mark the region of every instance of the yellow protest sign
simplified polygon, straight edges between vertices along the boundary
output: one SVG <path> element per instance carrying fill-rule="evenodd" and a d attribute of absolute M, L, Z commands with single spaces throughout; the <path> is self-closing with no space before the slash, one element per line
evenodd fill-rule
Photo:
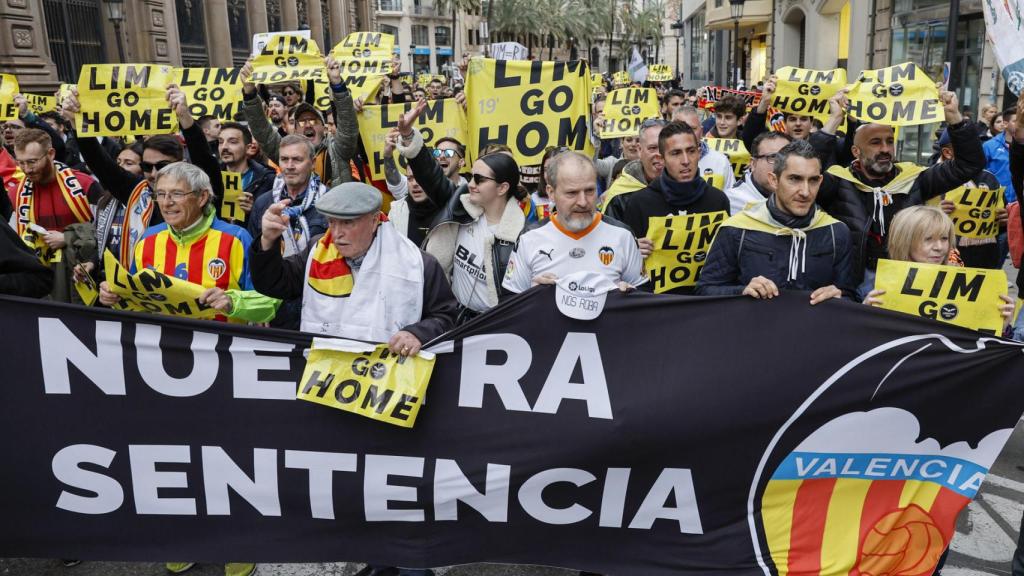
<path fill-rule="evenodd" d="M 81 110 L 76 119 L 77 136 L 129 136 L 173 133 L 178 131 L 178 119 L 167 103 L 166 96 L 167 87 L 174 82 L 174 72 L 171 66 L 143 64 L 101 64 L 83 66 L 79 80 L 78 87 Z"/>
<path fill-rule="evenodd" d="M 444 75 L 430 74 L 419 74 L 417 77 L 417 84 L 421 87 L 425 87 L 434 80 L 438 80 L 443 84 L 447 84 L 447 79 Z"/>
<path fill-rule="evenodd" d="M 378 32 L 352 32 L 333 48 L 332 54 L 341 66 L 341 70 L 343 75 L 362 76 L 385 75 L 392 73 L 391 64 L 394 47 L 394 35 Z"/>
<path fill-rule="evenodd" d="M 343 76 L 342 80 L 348 87 L 354 100 L 361 98 L 363 102 L 374 102 L 378 91 L 386 79 L 386 76 Z M 333 94 L 328 81 L 325 77 L 314 82 L 314 106 L 318 109 L 325 112 L 330 110 Z"/>
<path fill-rule="evenodd" d="M 239 205 L 239 201 L 243 195 L 242 174 L 230 171 L 221 171 L 224 195 L 220 211 L 220 217 L 229 222 L 240 222 L 245 220 L 245 214 Z"/>
<path fill-rule="evenodd" d="M 898 311 L 922 317 L 929 318 L 975 330 L 997 334 L 1002 332 L 1003 320 L 998 307 L 1004 303 L 999 296 L 1007 294 L 1007 277 L 1003 270 L 978 269 L 881 259 L 877 263 L 875 288 L 883 291 L 881 308 Z"/>
<path fill-rule="evenodd" d="M 845 69 L 821 70 L 805 69 L 789 66 L 776 70 L 777 82 L 776 89 L 773 94 L 770 106 L 781 111 L 815 118 L 824 123 L 829 119 L 829 100 L 848 83 Z"/>
<path fill-rule="evenodd" d="M 239 78 L 240 69 L 230 68 L 175 68 L 175 82 L 185 94 L 193 117 L 197 118 L 208 115 L 224 121 L 232 121 L 241 110 L 243 96 L 241 82 Z"/>
<path fill-rule="evenodd" d="M 423 402 L 435 359 L 432 354 L 422 352 L 416 356 L 403 357 L 390 352 L 386 344 L 376 346 L 350 341 L 315 338 L 295 398 L 353 413 L 393 425 L 409 428 L 413 427 Z"/>
<path fill-rule="evenodd" d="M 997 211 L 1004 206 L 1004 188 L 993 189 L 969 187 L 963 186 L 944 194 L 946 199 L 954 202 L 955 206 L 953 213 L 949 215 L 954 223 L 956 236 L 971 238 L 993 238 L 999 235 L 999 225 L 996 219 Z"/>
<path fill-rule="evenodd" d="M 610 139 L 628 136 L 638 136 L 642 122 L 649 118 L 660 118 L 660 109 L 656 91 L 651 88 L 625 88 L 614 90 L 609 93 L 604 110 L 605 123 L 600 135 L 601 139 Z"/>
<path fill-rule="evenodd" d="M 738 139 L 705 138 L 705 141 L 711 149 L 719 152 L 727 156 L 732 166 L 734 175 L 737 179 L 741 178 L 744 170 L 750 163 L 751 157 L 742 140 Z"/>
<path fill-rule="evenodd" d="M 387 133 L 393 128 L 397 127 L 399 118 L 413 108 L 418 103 L 409 102 L 401 104 L 365 106 L 361 113 L 357 115 L 360 136 L 370 156 L 368 163 L 372 179 L 378 180 L 384 179 L 384 159 L 383 150 Z M 465 113 L 454 99 L 449 98 L 429 101 L 414 125 L 422 134 L 425 144 L 430 146 L 438 140 L 445 137 L 454 138 L 463 144 L 467 141 Z M 400 156 L 398 160 L 400 164 L 405 165 L 405 158 Z"/>
<path fill-rule="evenodd" d="M 37 115 L 56 110 L 57 101 L 56 97 L 27 93 L 22 95 L 25 97 L 29 111 Z"/>
<path fill-rule="evenodd" d="M 674 76 L 672 66 L 665 64 L 653 64 L 648 66 L 648 72 L 647 81 L 652 82 L 668 82 L 672 81 Z"/>
<path fill-rule="evenodd" d="M 604 76 L 600 73 L 591 73 L 591 82 L 594 87 L 600 86 L 604 86 Z"/>
<path fill-rule="evenodd" d="M 589 68 L 584 61 L 561 62 L 515 61 L 474 58 L 470 63 L 467 76 L 468 161 L 475 161 L 478 151 L 492 143 L 508 144 L 518 165 L 540 165 L 546 147 L 564 147 L 590 155 L 593 151 L 589 136 L 589 92 Z"/>
<path fill-rule="evenodd" d="M 121 265 L 109 250 L 104 253 L 104 267 L 108 289 L 119 296 L 118 309 L 203 319 L 214 319 L 222 313 L 199 302 L 198 298 L 206 290 L 203 286 L 163 274 L 152 269 L 145 269 L 133 274 Z"/>
<path fill-rule="evenodd" d="M 87 306 L 92 306 L 98 299 L 99 292 L 96 284 L 92 277 L 83 271 L 82 275 L 84 280 L 80 282 L 76 280 L 72 283 L 75 289 L 81 299 L 83 304 Z"/>
<path fill-rule="evenodd" d="M 654 250 L 644 261 L 644 268 L 652 283 L 654 293 L 662 293 L 676 288 L 695 286 L 713 240 L 720 226 L 729 215 L 724 211 L 683 216 L 650 217 L 647 238 L 651 240 Z"/>
<path fill-rule="evenodd" d="M 726 172 L 717 173 L 711 168 L 704 168 L 701 172 L 701 176 L 708 184 L 717 189 L 723 191 L 725 190 Z"/>
<path fill-rule="evenodd" d="M 612 76 L 612 84 L 615 86 L 625 86 L 631 84 L 631 79 L 630 75 L 628 71 L 617 71 Z"/>
<path fill-rule="evenodd" d="M 11 74 L 0 74 L 0 121 L 16 119 L 19 117 L 18 108 L 13 99 L 20 93 L 20 88 L 16 76 Z"/>
<path fill-rule="evenodd" d="M 938 90 L 931 78 L 914 63 L 910 62 L 877 70 L 865 70 L 851 87 L 849 94 L 848 116 L 862 121 L 893 126 L 909 126 L 941 122 L 945 118 L 943 108 L 938 99 Z"/>
<path fill-rule="evenodd" d="M 296 35 L 286 34 L 271 37 L 263 49 L 252 61 L 253 71 L 250 79 L 253 83 L 262 84 L 319 79 L 325 72 L 323 58 L 315 41 Z"/>
<path fill-rule="evenodd" d="M 65 98 L 72 93 L 72 89 L 77 87 L 75 84 L 62 83 L 59 88 L 57 97 L 58 99 L 58 104 L 62 106 Z"/>

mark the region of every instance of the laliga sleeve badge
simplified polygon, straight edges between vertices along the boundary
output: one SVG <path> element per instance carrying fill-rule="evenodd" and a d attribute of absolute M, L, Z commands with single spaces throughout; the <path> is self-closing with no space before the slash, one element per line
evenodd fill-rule
<path fill-rule="evenodd" d="M 616 285 L 606 276 L 592 272 L 578 272 L 559 279 L 556 284 L 555 294 L 556 304 L 560 312 L 567 317 L 579 320 L 592 320 L 597 318 L 603 311 L 608 292 L 617 289 Z"/>

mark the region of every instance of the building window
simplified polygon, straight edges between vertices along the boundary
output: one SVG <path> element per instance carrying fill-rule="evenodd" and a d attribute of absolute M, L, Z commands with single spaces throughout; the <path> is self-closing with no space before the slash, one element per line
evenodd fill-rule
<path fill-rule="evenodd" d="M 436 26 L 434 36 L 435 42 L 435 46 L 451 46 L 451 39 L 450 28 L 446 26 Z"/>
<path fill-rule="evenodd" d="M 429 28 L 425 25 L 416 24 L 411 26 L 412 38 L 412 44 L 419 46 L 430 46 L 429 33 Z"/>
<path fill-rule="evenodd" d="M 395 45 L 400 46 L 401 44 L 399 36 L 399 28 L 391 25 L 385 24 L 379 24 L 378 28 L 380 32 L 392 35 L 394 37 Z"/>
<path fill-rule="evenodd" d="M 402 12 L 402 0 L 378 0 L 378 12 Z"/>
<path fill-rule="evenodd" d="M 103 8 L 98 0 L 44 0 L 43 5 L 49 46 L 61 81 L 71 83 L 77 82 L 82 65 L 105 62 L 101 24 L 103 16 L 101 12 Z"/>
<path fill-rule="evenodd" d="M 689 38 L 690 54 L 690 76 L 689 80 L 700 81 L 708 81 L 708 67 L 705 63 L 707 58 L 708 48 L 708 33 L 705 27 L 705 16 L 703 12 L 700 12 L 689 20 L 690 40 Z"/>

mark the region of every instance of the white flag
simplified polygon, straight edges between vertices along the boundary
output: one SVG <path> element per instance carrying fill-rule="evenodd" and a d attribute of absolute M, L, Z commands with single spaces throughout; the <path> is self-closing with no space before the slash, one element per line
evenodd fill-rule
<path fill-rule="evenodd" d="M 632 56 L 628 66 L 628 70 L 630 74 L 631 79 L 636 82 L 645 82 L 648 75 L 648 69 L 646 63 L 637 48 L 634 45 Z"/>
<path fill-rule="evenodd" d="M 1024 42 L 1020 41 L 1024 33 L 1024 0 L 1004 0 L 1000 2 L 988 1 L 983 11 L 989 40 L 992 44 L 997 62 L 1010 89 L 1015 95 L 1020 95 L 1024 87 Z"/>

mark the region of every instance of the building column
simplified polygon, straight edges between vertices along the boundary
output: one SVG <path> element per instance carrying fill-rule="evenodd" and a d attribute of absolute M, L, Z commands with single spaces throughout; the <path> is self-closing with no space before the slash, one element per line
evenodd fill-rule
<path fill-rule="evenodd" d="M 250 35 L 258 33 L 264 33 L 268 32 L 268 15 L 265 1 L 261 0 L 247 0 L 246 5 L 246 10 Z"/>
<path fill-rule="evenodd" d="M 329 14 L 330 20 L 329 24 L 332 38 L 341 41 L 348 33 L 348 13 L 344 0 L 330 0 L 329 7 Z"/>
<path fill-rule="evenodd" d="M 22 92 L 34 92 L 46 94 L 55 92 L 59 84 L 56 66 L 49 57 L 49 49 L 44 21 L 43 21 L 41 0 L 8 0 L 0 5 L 0 20 L 4 24 L 0 29 L 0 72 L 17 75 Z"/>
<path fill-rule="evenodd" d="M 127 62 L 148 62 L 181 66 L 180 47 L 178 42 L 177 23 L 175 8 L 173 0 L 146 0 L 138 3 L 126 3 L 125 21 L 122 27 Z M 106 43 L 106 52 L 110 61 L 117 61 L 117 48 L 113 28 L 109 21 L 104 20 L 103 26 Z"/>
<path fill-rule="evenodd" d="M 227 4 L 226 0 L 205 0 L 205 9 L 206 36 L 210 65 L 212 67 L 233 67 L 233 62 L 229 26 Z"/>
<path fill-rule="evenodd" d="M 321 49 L 321 53 L 325 55 L 331 51 L 332 46 L 323 46 L 324 40 L 324 32 L 323 34 L 324 25 L 320 0 L 307 0 L 308 21 L 311 34 L 312 37 Z"/>
<path fill-rule="evenodd" d="M 281 0 L 281 5 L 282 31 L 294 31 L 298 29 L 299 22 L 296 2 L 293 0 Z"/>

